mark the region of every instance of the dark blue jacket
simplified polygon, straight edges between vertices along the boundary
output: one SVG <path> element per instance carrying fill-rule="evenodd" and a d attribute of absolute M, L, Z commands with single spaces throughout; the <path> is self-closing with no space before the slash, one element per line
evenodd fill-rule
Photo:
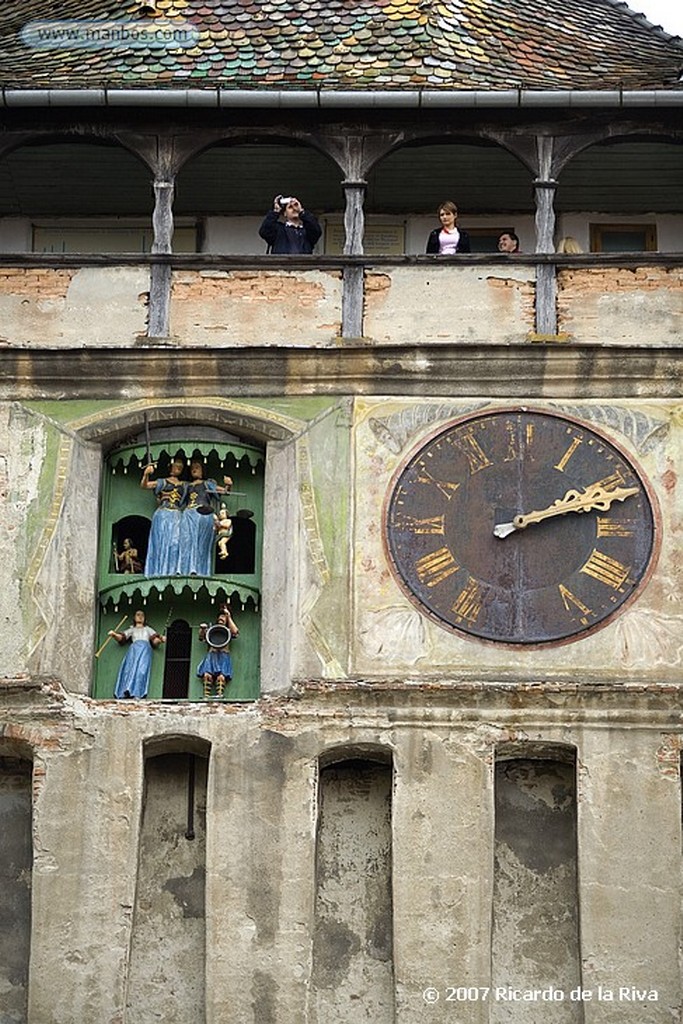
<path fill-rule="evenodd" d="M 259 230 L 259 235 L 268 243 L 269 251 L 274 254 L 312 254 L 314 248 L 323 231 L 316 218 L 304 209 L 300 216 L 302 227 L 287 227 L 276 210 L 271 210 L 266 215 Z"/>

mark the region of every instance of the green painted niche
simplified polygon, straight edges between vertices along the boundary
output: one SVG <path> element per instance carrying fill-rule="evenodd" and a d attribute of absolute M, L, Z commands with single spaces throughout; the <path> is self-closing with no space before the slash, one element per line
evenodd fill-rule
<path fill-rule="evenodd" d="M 193 439 L 186 436 L 151 443 L 151 455 L 157 463 L 154 478 L 166 476 L 172 458 L 180 456 L 186 464 L 185 479 L 189 479 L 189 459 L 202 458 L 206 477 L 222 484 L 224 475 L 233 477 L 232 491 L 217 501 L 226 505 L 234 526 L 225 562 L 216 555 L 211 575 L 145 577 L 143 573 L 150 523 L 157 504 L 153 491 L 139 488 L 147 453 L 144 445 L 119 446 L 105 458 L 99 538 L 98 615 L 93 697 L 112 700 L 118 669 L 129 647 L 107 639 L 109 629 L 123 630 L 131 625 L 137 608 L 145 612 L 147 624 L 168 639 L 153 651 L 148 700 L 217 701 L 215 694 L 205 699 L 202 682 L 195 673 L 208 648 L 199 638 L 200 623 L 214 623 L 222 605 L 227 603 L 240 634 L 230 645 L 234 677 L 223 693 L 223 701 L 248 701 L 257 699 L 260 691 L 259 653 L 260 649 L 261 571 L 265 454 L 255 446 Z M 126 538 L 137 553 L 135 557 L 121 558 Z"/>

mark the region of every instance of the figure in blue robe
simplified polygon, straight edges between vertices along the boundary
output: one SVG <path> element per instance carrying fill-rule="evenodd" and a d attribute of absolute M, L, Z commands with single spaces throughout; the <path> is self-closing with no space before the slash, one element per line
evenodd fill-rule
<path fill-rule="evenodd" d="M 178 573 L 182 575 L 193 575 L 208 576 L 213 575 L 215 538 L 214 523 L 214 503 L 218 496 L 229 492 L 233 480 L 229 477 L 224 477 L 224 486 L 219 486 L 213 479 L 203 479 L 204 468 L 201 460 L 193 460 L 190 464 L 190 482 L 186 484 L 184 504 L 180 527 Z"/>
<path fill-rule="evenodd" d="M 164 642 L 166 637 L 161 636 L 151 627 L 146 624 L 145 613 L 139 610 L 135 612 L 133 625 L 120 632 L 109 631 L 109 635 L 115 638 L 119 644 L 131 643 L 119 668 L 114 691 L 115 699 L 138 698 L 145 698 L 148 692 L 151 669 L 153 648 Z"/>
<path fill-rule="evenodd" d="M 153 515 L 144 572 L 146 576 L 164 576 L 175 575 L 178 571 L 181 519 L 187 484 L 180 479 L 183 468 L 182 462 L 173 460 L 169 474 L 166 478 L 150 479 L 154 468 L 151 464 L 145 467 L 140 486 L 147 489 L 153 489 L 157 500 L 157 509 Z"/>

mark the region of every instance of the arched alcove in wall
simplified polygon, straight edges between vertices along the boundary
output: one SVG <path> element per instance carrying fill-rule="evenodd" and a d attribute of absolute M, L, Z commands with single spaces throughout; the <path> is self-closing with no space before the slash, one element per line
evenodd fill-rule
<path fill-rule="evenodd" d="M 275 195 L 296 196 L 305 208 L 319 218 L 323 213 L 344 211 L 344 199 L 341 184 L 343 174 L 333 160 L 312 145 L 304 144 L 289 136 L 278 137 L 253 135 L 247 139 L 231 139 L 211 146 L 189 160 L 181 169 L 176 178 L 174 216 L 195 218 L 203 224 L 203 248 L 208 252 L 265 254 L 267 244 L 257 234 L 264 215 L 273 208 Z M 324 239 L 316 248 L 317 253 L 324 251 Z"/>
<path fill-rule="evenodd" d="M 259 693 L 261 546 L 255 542 L 263 536 L 265 447 L 244 442 L 239 433 L 198 422 L 183 424 L 150 423 L 147 416 L 145 429 L 129 434 L 105 453 L 101 497 L 98 642 L 94 695 L 101 698 L 200 699 L 212 697 L 230 700 L 255 699 Z M 231 537 L 226 559 L 221 559 L 221 513 L 240 521 L 248 511 L 253 532 Z M 237 625 L 235 635 L 217 644 L 209 643 L 202 624 L 217 624 L 226 606 Z M 136 550 L 135 572 L 122 572 L 121 565 L 131 550 Z M 136 531 L 126 528 L 152 520 L 148 536 L 137 530 L 138 545 L 131 547 Z M 214 691 L 206 684 L 207 657 L 211 658 L 216 685 Z M 109 537 L 116 537 L 116 555 L 113 559 Z M 224 676 L 225 685 L 218 686 L 218 675 Z M 219 673 L 218 661 L 226 663 Z"/>
<path fill-rule="evenodd" d="M 33 857 L 32 824 L 32 762 L 29 756 L 0 742 L 0 985 L 2 1008 L 2 1018 L 13 1024 L 25 1024 L 28 1020 L 28 990 L 31 935 L 31 880 Z"/>
<path fill-rule="evenodd" d="M 553 988 L 567 994 L 582 982 L 579 934 L 576 765 L 576 749 L 562 744 L 521 743 L 504 745 L 497 749 L 495 763 L 495 828 L 492 935 L 492 986 L 524 990 Z M 583 1004 L 565 999 L 543 1001 L 543 1018 L 546 1024 L 583 1024 Z M 492 1004 L 492 1023 L 525 1021 L 525 1005 L 502 1002 Z"/>
<path fill-rule="evenodd" d="M 359 1005 L 374 1024 L 391 1024 L 394 1020 L 393 920 L 391 880 L 392 876 L 392 752 L 382 747 L 366 746 L 326 751 L 320 758 L 318 816 L 317 824 L 315 918 L 310 1003 L 311 1024 L 356 1024 Z"/>
<path fill-rule="evenodd" d="M 127 990 L 126 1020 L 133 1024 L 149 1024 L 160 1019 L 175 1024 L 205 1019 L 205 895 L 207 786 L 210 744 L 198 738 L 175 735 L 157 737 L 145 744 L 144 788 Z"/>
<path fill-rule="evenodd" d="M 318 213 L 328 210 L 338 210 L 343 207 L 343 196 L 340 183 L 344 175 L 334 161 L 312 145 L 300 142 L 290 135 L 276 136 L 262 136 L 252 133 L 249 138 L 226 140 L 208 147 L 187 161 L 176 176 L 175 212 L 179 215 L 263 216 L 272 206 L 273 197 L 278 194 L 298 196 L 308 209 Z"/>
<path fill-rule="evenodd" d="M 394 149 L 375 164 L 368 176 L 366 208 L 369 213 L 432 213 L 440 202 L 450 198 L 457 203 L 463 214 L 533 211 L 532 174 L 516 157 L 495 142 L 481 138 L 450 138 L 445 140 L 427 139 L 414 140 Z"/>
<path fill-rule="evenodd" d="M 151 429 L 180 433 L 183 441 L 196 441 L 195 428 L 215 429 L 259 450 L 269 467 L 263 470 L 263 528 L 256 533 L 270 594 L 291 592 L 293 546 L 282 542 L 283 530 L 291 536 L 290 516 L 298 516 L 295 441 L 303 422 L 282 411 L 237 400 L 209 397 L 193 400 L 181 398 L 128 402 L 84 410 L 81 403 L 61 403 L 61 424 L 50 423 L 46 429 L 57 454 L 59 474 L 51 468 L 45 480 L 49 501 L 60 501 L 61 516 L 42 518 L 35 544 L 36 560 L 25 582 L 32 639 L 30 671 L 55 676 L 70 693 L 93 694 L 111 700 L 122 650 L 112 640 L 98 660 L 92 657 L 106 638 L 108 627 L 97 633 L 92 594 L 93 583 L 100 592 L 107 586 L 99 577 L 100 569 L 113 569 L 112 524 L 132 511 L 122 505 L 103 529 L 103 480 L 129 480 L 130 494 L 146 503 L 140 514 L 150 516 L 156 503 L 153 494 L 139 489 L 140 468 L 133 474 L 105 477 L 104 466 L 108 453 L 144 432 L 144 418 L 147 413 Z M 260 683 L 267 689 L 289 685 L 286 651 L 293 635 L 291 626 L 283 628 L 283 610 L 278 601 L 256 609 L 256 596 L 250 590 L 234 658 L 249 656 L 249 616 L 254 623 L 263 612 L 264 629 L 253 632 L 254 658 L 249 658 L 250 670 L 259 681 L 261 654 L 258 632 L 264 644 L 263 663 L 274 668 Z M 146 604 L 153 626 L 164 629 L 172 604 L 163 609 L 157 591 Z M 72 644 L 64 645 L 60 639 L 61 624 L 68 619 L 80 622 Z M 103 657 L 112 658 L 112 671 L 93 692 L 93 680 Z M 112 628 L 138 606 L 134 592 L 111 620 Z M 140 579 L 111 572 L 108 584 L 119 588 Z M 193 606 L 192 627 L 203 621 L 191 588 L 186 596 Z M 234 496 L 239 508 L 258 509 L 247 497 Z M 253 486 L 260 479 L 247 467 L 240 471 Z M 153 664 L 159 666 L 164 657 L 156 650 Z M 242 616 L 241 600 L 235 607 L 236 615 Z M 274 624 L 271 630 L 265 629 L 268 615 Z M 182 615 L 176 606 L 170 621 Z M 201 660 L 200 648 L 194 665 L 195 670 Z M 218 581 L 225 591 L 225 576 Z M 196 628 L 192 640 L 199 643 Z M 147 458 L 143 440 L 142 459 Z"/>

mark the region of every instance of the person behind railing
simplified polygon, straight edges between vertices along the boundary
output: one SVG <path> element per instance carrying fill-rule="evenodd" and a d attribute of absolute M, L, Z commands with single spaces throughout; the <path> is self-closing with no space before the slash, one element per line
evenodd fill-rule
<path fill-rule="evenodd" d="M 518 253 L 521 251 L 519 238 L 515 232 L 511 231 L 506 231 L 501 233 L 498 239 L 497 246 L 499 252 L 509 254 Z"/>
<path fill-rule="evenodd" d="M 582 253 L 582 250 L 576 239 L 571 236 L 566 236 L 559 241 L 556 252 L 566 254 L 577 254 Z"/>
<path fill-rule="evenodd" d="M 457 224 L 458 212 L 456 204 L 449 200 L 440 204 L 437 211 L 441 226 L 432 230 L 428 238 L 426 249 L 427 254 L 449 255 L 457 253 L 471 253 L 470 239 L 468 233 L 458 228 Z"/>
<path fill-rule="evenodd" d="M 277 255 L 311 254 L 322 233 L 322 229 L 314 216 L 303 208 L 297 197 L 286 197 L 279 195 L 274 198 L 273 209 L 266 214 L 258 233 L 268 244 L 268 252 Z"/>

